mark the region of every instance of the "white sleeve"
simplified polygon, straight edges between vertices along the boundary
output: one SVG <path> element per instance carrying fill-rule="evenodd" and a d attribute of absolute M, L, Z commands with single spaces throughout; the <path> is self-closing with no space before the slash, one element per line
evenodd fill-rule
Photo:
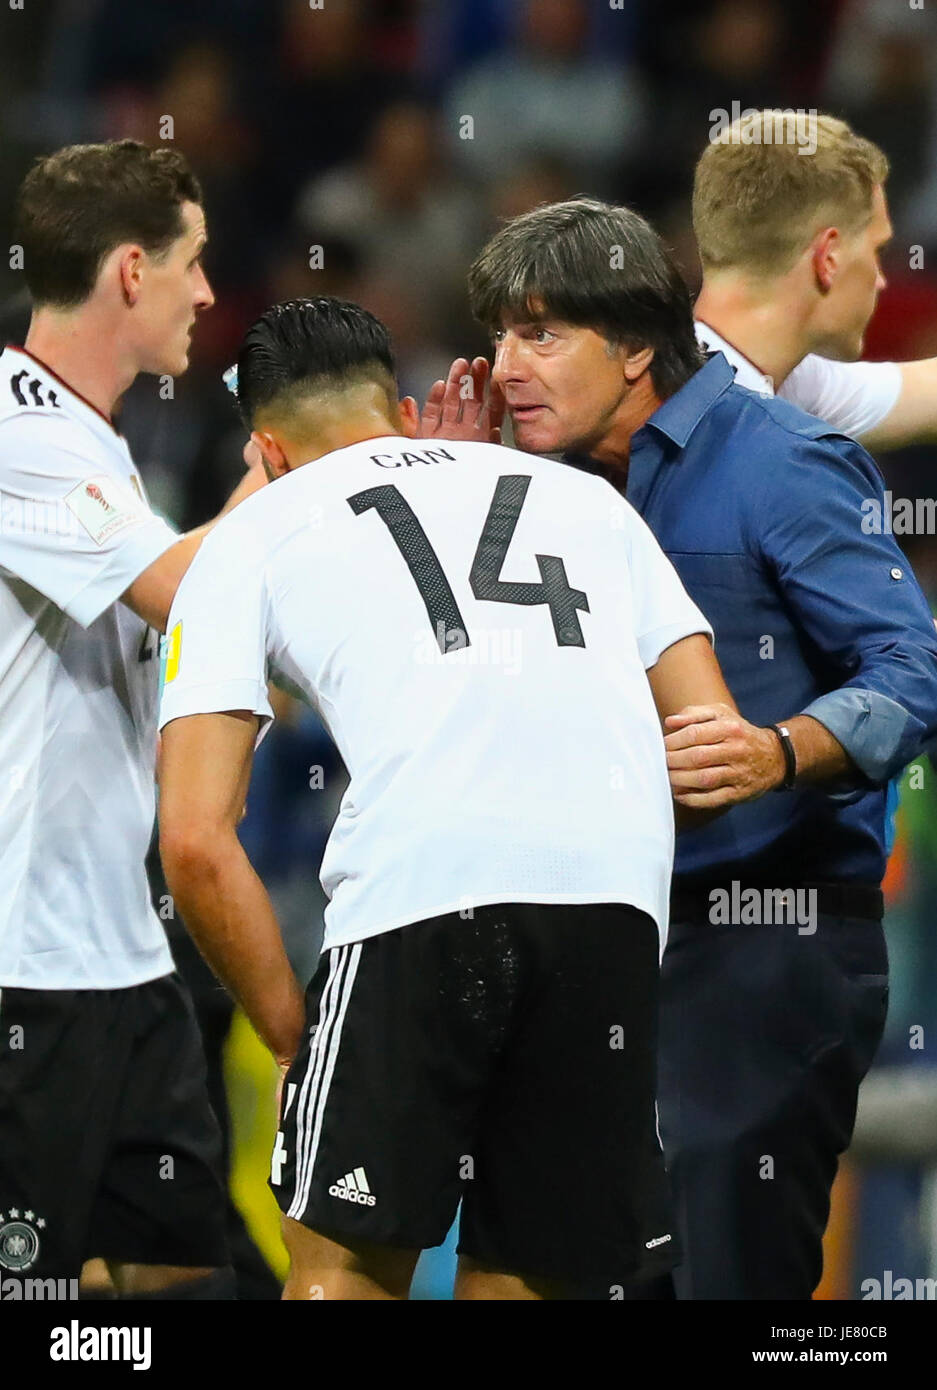
<path fill-rule="evenodd" d="M 155 512 L 129 482 L 114 476 L 111 462 L 103 452 L 98 453 L 90 436 L 87 449 L 81 430 L 69 421 L 30 416 L 7 420 L 0 429 L 0 566 L 32 586 L 86 628 L 133 583 L 143 571 L 180 538 Z"/>
<path fill-rule="evenodd" d="M 696 633 L 703 633 L 713 641 L 713 631 L 703 614 L 688 595 L 676 570 L 641 517 L 629 507 L 632 512 L 630 528 L 630 576 L 634 630 L 641 659 L 646 670 L 652 668 L 666 649 L 681 639 Z"/>
<path fill-rule="evenodd" d="M 896 363 L 840 362 L 812 354 L 804 358 L 785 380 L 777 394 L 794 405 L 830 424 L 837 430 L 857 438 L 870 431 L 888 415 L 898 400 L 902 387 L 901 367 Z"/>
<path fill-rule="evenodd" d="M 262 718 L 262 734 L 273 717 L 267 690 L 267 646 L 270 633 L 270 609 L 261 558 L 253 532 L 232 517 L 221 521 L 202 542 L 177 591 L 168 619 L 165 678 L 159 717 L 160 727 L 181 716 L 246 709 Z"/>

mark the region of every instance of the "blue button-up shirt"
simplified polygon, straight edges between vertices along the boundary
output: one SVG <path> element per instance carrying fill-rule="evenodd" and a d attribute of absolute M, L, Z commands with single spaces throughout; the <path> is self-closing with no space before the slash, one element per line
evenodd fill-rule
<path fill-rule="evenodd" d="M 881 474 L 858 443 L 780 399 L 763 398 L 736 385 L 727 359 L 717 353 L 633 435 L 626 496 L 645 519 L 715 631 L 716 649 L 726 680 L 744 717 L 761 726 L 804 713 L 813 716 L 839 740 L 859 770 L 847 786 L 805 786 L 739 805 L 703 828 L 679 836 L 674 874 L 709 879 L 762 878 L 782 884 L 833 879 L 879 883 L 886 867 L 886 784 L 937 731 L 937 636 L 927 602 L 892 535 L 870 533 L 870 525 L 887 514 Z"/>

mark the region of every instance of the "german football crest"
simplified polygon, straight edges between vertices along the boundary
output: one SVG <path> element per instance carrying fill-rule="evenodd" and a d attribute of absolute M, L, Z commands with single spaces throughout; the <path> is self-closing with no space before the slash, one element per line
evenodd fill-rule
<path fill-rule="evenodd" d="M 30 1209 L 22 1213 L 16 1208 L 11 1208 L 7 1217 L 0 1210 L 0 1268 L 20 1273 L 28 1269 L 36 1262 L 40 1247 L 39 1230 L 45 1227 L 45 1221 Z"/>

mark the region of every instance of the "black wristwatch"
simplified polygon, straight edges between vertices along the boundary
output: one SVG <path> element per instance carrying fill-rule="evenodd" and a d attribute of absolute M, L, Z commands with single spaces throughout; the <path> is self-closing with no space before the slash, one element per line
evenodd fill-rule
<path fill-rule="evenodd" d="M 772 729 L 779 739 L 785 760 L 785 774 L 783 782 L 773 790 L 780 792 L 792 789 L 795 784 L 797 769 L 796 756 L 792 740 L 787 726 L 771 724 L 765 727 Z"/>

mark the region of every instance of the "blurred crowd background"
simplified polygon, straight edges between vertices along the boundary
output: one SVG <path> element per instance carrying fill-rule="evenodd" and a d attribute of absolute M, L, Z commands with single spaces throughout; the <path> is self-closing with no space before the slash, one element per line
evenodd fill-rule
<path fill-rule="evenodd" d="M 471 258 L 500 220 L 545 201 L 586 193 L 628 203 L 648 215 L 672 246 L 691 285 L 700 282 L 689 214 L 692 171 L 719 108 L 815 107 L 844 117 L 885 149 L 893 165 L 888 191 L 896 236 L 884 259 L 889 282 L 868 335 L 867 357 L 898 359 L 937 355 L 937 5 L 914 10 L 905 0 L 547 0 L 158 0 L 23 0 L 0 17 L 0 247 L 10 245 L 13 195 L 33 156 L 63 144 L 131 136 L 152 144 L 169 137 L 188 155 L 204 187 L 210 239 L 205 264 L 218 301 L 197 328 L 191 367 L 166 400 L 154 378 L 141 379 L 126 397 L 120 421 L 155 504 L 181 528 L 198 524 L 216 512 L 239 477 L 244 434 L 221 378 L 249 322 L 272 301 L 305 294 L 332 293 L 362 302 L 387 321 L 395 338 L 402 390 L 421 398 L 454 357 L 489 349 L 468 313 L 463 280 Z M 243 832 L 255 865 L 274 893 L 299 973 L 309 974 L 319 947 L 322 900 L 315 874 L 344 780 L 337 755 L 312 713 L 283 703 L 282 717 L 262 746 Z M 887 881 L 894 996 L 882 1064 L 929 1069 L 937 1056 L 937 777 L 929 765 L 902 797 L 897 846 Z M 859 1280 L 889 1268 L 911 1278 L 937 1275 L 937 1184 L 927 1163 L 851 1164 L 840 1183 L 824 1288 L 829 1296 L 857 1296 Z M 257 1181 L 265 1179 L 269 1075 L 237 1022 L 225 1054 L 236 1147 L 259 1154 Z M 896 497 L 932 496 L 935 449 L 921 447 L 878 460 Z M 230 1007 L 176 932 L 180 958 L 193 979 L 216 1058 L 231 1027 Z M 0 254 L 0 326 L 8 340 L 21 341 L 29 315 L 21 277 Z M 235 1155 L 234 1187 L 268 1261 L 281 1262 L 269 1216 Z M 937 539 L 900 537 L 928 593 L 937 601 Z M 923 1027 L 924 1048 L 909 1048 L 909 1029 Z M 254 1296 L 275 1296 L 259 1270 Z"/>

